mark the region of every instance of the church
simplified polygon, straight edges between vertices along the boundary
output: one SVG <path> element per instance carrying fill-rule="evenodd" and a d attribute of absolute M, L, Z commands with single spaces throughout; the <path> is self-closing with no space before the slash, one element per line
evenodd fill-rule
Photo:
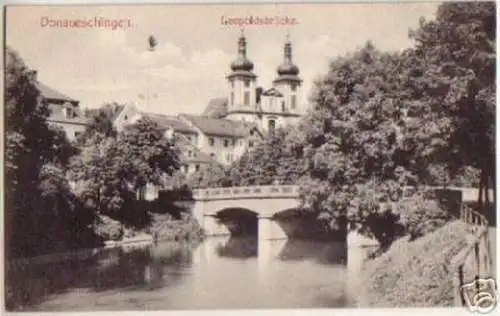
<path fill-rule="evenodd" d="M 302 81 L 299 76 L 299 69 L 294 63 L 292 57 L 292 45 L 289 39 L 285 41 L 283 49 L 283 60 L 276 70 L 276 76 L 272 82 L 272 87 L 265 89 L 258 84 L 258 77 L 254 71 L 254 64 L 247 55 L 247 42 L 243 32 L 238 39 L 236 56 L 230 67 L 227 77 L 227 95 L 210 100 L 203 113 L 199 115 L 186 114 L 166 115 L 141 111 L 133 103 L 117 107 L 113 120 L 118 131 L 146 116 L 155 121 L 166 130 L 165 134 L 168 138 L 174 136 L 181 149 L 183 165 L 181 170 L 187 174 L 200 170 L 204 166 L 214 164 L 229 165 L 235 161 L 246 151 L 250 149 L 276 129 L 297 123 L 301 116 L 305 114 L 306 109 L 299 101 Z M 76 132 L 72 129 L 67 131 L 69 138 L 74 139 Z M 68 100 L 55 100 L 53 104 L 68 104 Z M 53 110 L 53 116 L 59 112 Z M 73 125 L 65 124 L 63 128 Z"/>

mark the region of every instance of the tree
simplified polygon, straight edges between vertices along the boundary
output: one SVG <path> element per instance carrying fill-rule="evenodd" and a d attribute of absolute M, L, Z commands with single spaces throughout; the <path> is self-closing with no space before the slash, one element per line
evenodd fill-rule
<path fill-rule="evenodd" d="M 50 164 L 62 170 L 67 163 L 74 150 L 62 131 L 52 128 L 47 121 L 49 110 L 40 93 L 32 70 L 27 67 L 19 55 L 8 47 L 6 53 L 6 87 L 5 91 L 6 177 L 6 206 L 5 217 L 7 230 L 6 239 L 7 256 L 27 256 L 47 250 L 41 242 L 49 231 L 54 219 L 52 209 L 45 209 L 40 202 L 44 193 L 43 178 L 42 170 Z"/>
<path fill-rule="evenodd" d="M 78 138 L 79 144 L 84 143 L 87 138 L 92 137 L 93 134 L 98 133 L 102 134 L 106 137 L 116 137 L 117 133 L 113 120 L 117 116 L 118 112 L 124 106 L 117 103 L 107 103 L 99 108 L 95 109 L 86 109 L 85 116 L 89 118 L 89 122 L 81 136 Z"/>
<path fill-rule="evenodd" d="M 120 154 L 122 169 L 123 167 L 128 183 L 137 191 L 141 191 L 140 199 L 143 198 L 143 189 L 149 184 L 160 186 L 165 186 L 165 176 L 170 177 L 180 168 L 180 164 L 179 151 L 172 139 L 165 138 L 165 129 L 161 128 L 155 121 L 148 118 L 143 118 L 134 124 L 127 126 L 119 136 L 117 143 L 117 149 Z"/>
<path fill-rule="evenodd" d="M 320 212 L 319 218 L 329 222 L 332 227 L 340 227 L 349 224 L 351 228 L 378 238 L 383 247 L 389 244 L 401 233 L 397 223 L 398 219 L 390 204 L 402 197 L 404 186 L 416 184 L 423 171 L 416 160 L 419 148 L 408 144 L 417 137 L 411 131 L 416 118 L 405 117 L 406 110 L 413 105 L 401 96 L 405 93 L 401 86 L 401 55 L 379 52 L 369 41 L 362 49 L 354 53 L 331 61 L 329 72 L 316 85 L 312 98 L 313 108 L 305 119 L 305 142 L 304 155 L 307 166 L 307 176 L 301 180 L 302 195 L 306 208 Z"/>
<path fill-rule="evenodd" d="M 144 199 L 144 190 L 148 184 L 165 187 L 180 165 L 178 151 L 173 142 L 164 136 L 164 130 L 155 122 L 147 118 L 140 120 L 136 123 L 127 127 L 114 138 L 101 133 L 95 133 L 85 142 L 80 155 L 72 160 L 72 179 L 79 185 L 79 195 L 90 207 L 94 207 L 97 211 L 118 219 L 123 219 L 134 212 L 135 201 Z"/>
<path fill-rule="evenodd" d="M 295 184 L 304 173 L 305 169 L 304 161 L 302 158 L 302 145 L 299 139 L 299 134 L 290 128 L 286 129 L 280 129 L 261 142 L 254 148 L 245 152 L 241 158 L 233 164 L 229 170 L 229 174 L 232 184 L 240 186 L 257 185 L 269 185 L 274 183 L 287 184 Z M 252 169 L 247 167 L 252 165 Z"/>
<path fill-rule="evenodd" d="M 232 186 L 232 182 L 229 175 L 229 170 L 219 165 L 214 163 L 215 164 L 202 166 L 199 171 L 196 171 L 189 175 L 186 182 L 188 186 L 193 189 L 205 188 L 218 187 L 227 187 Z"/>
<path fill-rule="evenodd" d="M 488 194 L 482 195 L 491 187 L 496 190 L 494 166 L 495 162 L 494 151 L 495 87 L 496 51 L 495 45 L 496 29 L 495 2 L 465 2 L 463 3 L 444 3 L 439 8 L 434 21 L 421 20 L 419 28 L 410 34 L 416 41 L 415 49 L 411 53 L 413 62 L 409 69 L 420 72 L 419 84 L 412 85 L 414 95 L 424 100 L 429 106 L 439 129 L 447 135 L 446 142 L 441 146 L 440 160 L 444 161 L 450 172 L 454 174 L 464 167 L 471 166 L 481 170 L 479 204 L 482 205 L 484 197 L 487 207 L 489 202 Z"/>

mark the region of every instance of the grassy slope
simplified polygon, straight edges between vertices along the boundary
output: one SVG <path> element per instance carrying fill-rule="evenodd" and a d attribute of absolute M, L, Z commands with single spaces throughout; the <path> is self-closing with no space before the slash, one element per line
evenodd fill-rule
<path fill-rule="evenodd" d="M 409 243 L 408 236 L 397 240 L 386 253 L 375 259 L 367 262 L 362 274 L 364 289 L 364 301 L 359 303 L 365 306 L 382 307 L 414 307 L 451 306 L 453 302 L 453 285 L 452 281 L 453 271 L 448 271 L 450 262 L 454 256 L 467 245 L 466 238 L 467 234 L 465 224 L 460 221 L 454 221 L 433 232 Z"/>

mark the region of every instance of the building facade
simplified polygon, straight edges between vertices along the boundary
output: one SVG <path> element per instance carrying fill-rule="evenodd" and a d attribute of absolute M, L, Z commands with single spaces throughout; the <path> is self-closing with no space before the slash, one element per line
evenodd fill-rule
<path fill-rule="evenodd" d="M 142 112 L 133 104 L 118 106 L 114 111 L 113 123 L 118 131 L 144 117 L 152 119 L 165 129 L 165 137 L 174 137 L 181 151 L 183 164 L 181 170 L 187 174 L 194 172 L 212 164 L 229 165 L 240 158 L 243 153 L 252 148 L 276 129 L 295 124 L 305 112 L 305 108 L 299 102 L 302 81 L 299 76 L 299 69 L 294 63 L 292 57 L 292 45 L 288 38 L 285 42 L 283 49 L 283 62 L 277 68 L 272 87 L 265 89 L 258 85 L 258 77 L 254 72 L 254 63 L 247 57 L 247 43 L 245 37 L 242 33 L 238 40 L 236 58 L 230 65 L 230 70 L 226 77 L 227 83 L 227 95 L 210 100 L 202 115 L 181 114 L 167 115 Z M 43 85 L 39 85 L 42 93 L 51 106 L 51 122 L 65 129 L 69 139 L 73 139 L 84 130 L 88 120 L 80 114 L 78 102 Z"/>

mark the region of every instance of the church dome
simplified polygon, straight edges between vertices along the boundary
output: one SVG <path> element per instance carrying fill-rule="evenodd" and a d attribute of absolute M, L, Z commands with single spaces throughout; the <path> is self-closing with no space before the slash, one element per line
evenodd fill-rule
<path fill-rule="evenodd" d="M 299 73 L 299 68 L 293 63 L 292 58 L 292 50 L 291 43 L 288 39 L 284 46 L 284 59 L 282 64 L 277 68 L 277 72 L 279 76 L 297 76 Z"/>
<path fill-rule="evenodd" d="M 299 69 L 297 66 L 290 62 L 285 62 L 278 67 L 277 70 L 278 75 L 282 76 L 283 75 L 288 75 L 297 76 L 299 73 Z"/>
<path fill-rule="evenodd" d="M 252 62 L 246 58 L 240 58 L 240 57 L 231 63 L 231 70 L 234 71 L 252 71 L 254 67 L 254 66 L 253 62 Z"/>
<path fill-rule="evenodd" d="M 246 53 L 246 40 L 244 35 L 242 34 L 239 39 L 238 42 L 238 54 L 236 60 L 234 60 L 231 64 L 231 69 L 233 72 L 240 71 L 244 71 L 251 72 L 254 68 L 254 64 L 247 58 Z"/>

